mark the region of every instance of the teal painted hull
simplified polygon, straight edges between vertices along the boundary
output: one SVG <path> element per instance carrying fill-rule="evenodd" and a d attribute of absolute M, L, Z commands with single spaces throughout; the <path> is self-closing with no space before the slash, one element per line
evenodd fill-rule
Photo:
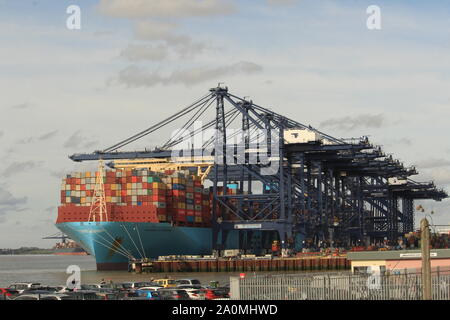
<path fill-rule="evenodd" d="M 95 256 L 98 270 L 127 270 L 129 258 L 156 258 L 160 256 L 175 255 L 209 255 L 212 251 L 212 228 L 173 226 L 167 223 L 145 223 L 123 222 L 68 222 L 56 224 L 57 228 L 66 234 L 80 245 L 93 256 Z M 239 238 L 237 232 L 230 232 L 227 242 L 226 247 L 232 249 L 239 248 Z"/>

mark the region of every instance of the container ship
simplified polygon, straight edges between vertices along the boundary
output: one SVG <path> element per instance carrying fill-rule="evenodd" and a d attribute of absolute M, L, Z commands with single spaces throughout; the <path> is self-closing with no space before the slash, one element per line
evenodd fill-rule
<path fill-rule="evenodd" d="M 61 242 L 57 243 L 53 248 L 53 254 L 56 255 L 87 255 L 88 253 L 79 245 L 74 241 L 68 240 L 70 241 Z"/>
<path fill-rule="evenodd" d="M 104 171 L 100 170 L 96 172 L 80 172 L 69 174 L 63 179 L 61 189 L 61 204 L 58 208 L 56 227 L 71 238 L 96 259 L 97 270 L 127 270 L 130 259 L 156 258 L 169 255 L 209 255 L 212 251 L 211 205 L 212 193 L 209 188 L 204 188 L 201 178 L 188 170 L 155 172 L 147 169 L 113 169 Z M 239 238 L 238 233 L 231 231 L 227 238 L 226 248 L 239 248 Z M 227 188 L 227 193 L 236 193 L 235 189 Z"/>

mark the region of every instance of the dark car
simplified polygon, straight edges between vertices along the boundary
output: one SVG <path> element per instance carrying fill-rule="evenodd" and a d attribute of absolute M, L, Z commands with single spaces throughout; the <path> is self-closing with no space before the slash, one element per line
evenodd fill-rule
<path fill-rule="evenodd" d="M 67 298 L 63 299 L 66 300 L 99 300 L 104 299 L 98 295 L 96 291 L 78 290 L 80 291 L 75 291 L 66 293 Z"/>
<path fill-rule="evenodd" d="M 170 289 L 166 288 L 167 289 L 162 289 L 158 290 L 158 292 L 160 296 L 160 300 L 190 300 L 188 293 L 185 290 L 173 288 Z"/>

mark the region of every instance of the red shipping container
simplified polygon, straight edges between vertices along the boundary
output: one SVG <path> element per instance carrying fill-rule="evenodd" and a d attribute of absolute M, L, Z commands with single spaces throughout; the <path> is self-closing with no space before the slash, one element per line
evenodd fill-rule
<path fill-rule="evenodd" d="M 175 217 L 175 221 L 185 222 L 186 220 L 186 216 L 184 215 L 178 215 Z"/>
<path fill-rule="evenodd" d="M 148 183 L 146 182 L 142 182 L 142 188 L 144 189 L 148 189 Z"/>
<path fill-rule="evenodd" d="M 154 202 L 166 202 L 166 199 L 164 195 L 152 195 L 151 197 L 151 201 Z"/>
<path fill-rule="evenodd" d="M 195 205 L 202 205 L 202 200 L 200 199 L 195 199 L 194 201 Z"/>
<path fill-rule="evenodd" d="M 77 178 L 76 180 L 76 184 L 81 184 L 81 179 Z"/>
<path fill-rule="evenodd" d="M 123 190 L 122 188 L 121 192 L 121 196 L 124 197 L 128 196 L 127 195 L 127 190 Z"/>
<path fill-rule="evenodd" d="M 132 176 L 131 178 L 131 182 L 133 183 L 137 183 L 137 177 L 136 176 Z"/>
<path fill-rule="evenodd" d="M 185 197 L 186 195 L 186 191 L 184 190 L 171 190 L 172 195 L 175 197 Z"/>
<path fill-rule="evenodd" d="M 166 195 L 166 190 L 164 189 L 153 189 L 153 195 Z"/>
<path fill-rule="evenodd" d="M 132 183 L 132 177 L 131 176 L 127 176 L 126 179 L 126 183 Z"/>
<path fill-rule="evenodd" d="M 166 208 L 156 208 L 156 211 L 158 215 L 160 214 L 162 215 L 166 215 L 167 213 L 167 212 Z"/>
<path fill-rule="evenodd" d="M 194 210 L 186 210 L 186 215 L 190 216 L 194 216 L 195 212 Z"/>
<path fill-rule="evenodd" d="M 186 215 L 186 210 L 184 209 L 176 209 L 175 211 L 177 215 Z"/>
<path fill-rule="evenodd" d="M 104 189 L 107 190 L 111 190 L 111 185 L 109 184 L 104 184 Z"/>

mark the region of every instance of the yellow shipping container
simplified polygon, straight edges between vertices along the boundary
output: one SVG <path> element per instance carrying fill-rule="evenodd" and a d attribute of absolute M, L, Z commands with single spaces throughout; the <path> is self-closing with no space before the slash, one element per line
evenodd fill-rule
<path fill-rule="evenodd" d="M 83 197 L 82 196 L 80 201 L 82 204 L 86 202 L 86 198 Z"/>
<path fill-rule="evenodd" d="M 91 172 L 86 172 L 86 177 L 89 178 L 91 177 Z"/>
<path fill-rule="evenodd" d="M 186 179 L 182 178 L 173 178 L 172 181 L 173 184 L 184 184 L 186 183 Z"/>
<path fill-rule="evenodd" d="M 163 183 L 157 182 L 153 182 L 152 185 L 153 189 L 165 189 L 165 185 Z"/>
<path fill-rule="evenodd" d="M 195 222 L 202 222 L 202 217 L 200 217 L 196 216 L 195 218 Z"/>
<path fill-rule="evenodd" d="M 111 196 L 107 196 L 106 198 L 106 202 L 111 202 L 112 198 Z"/>
<path fill-rule="evenodd" d="M 111 184 L 111 190 L 117 190 L 117 185 L 115 184 Z"/>
<path fill-rule="evenodd" d="M 132 183 L 128 183 L 126 184 L 127 188 L 127 189 L 131 189 L 132 187 Z"/>
<path fill-rule="evenodd" d="M 159 222 L 160 221 L 164 221 L 162 222 L 166 221 L 166 216 L 164 215 L 158 215 Z"/>

